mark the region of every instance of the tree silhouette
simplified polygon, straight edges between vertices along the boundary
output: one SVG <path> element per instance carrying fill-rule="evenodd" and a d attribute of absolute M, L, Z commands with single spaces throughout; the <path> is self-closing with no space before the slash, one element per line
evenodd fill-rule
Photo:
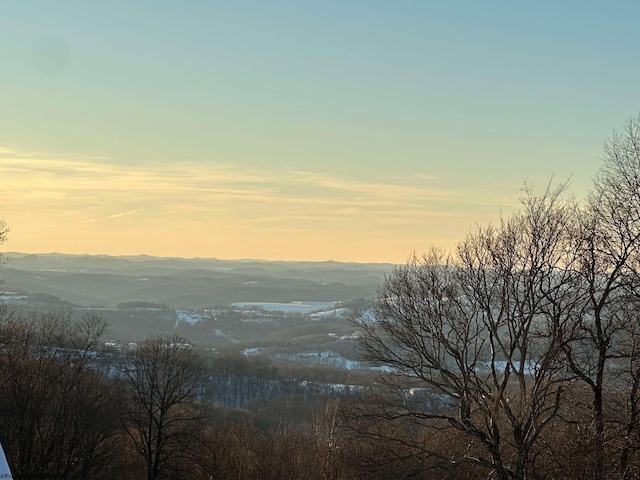
<path fill-rule="evenodd" d="M 187 453 L 186 445 L 191 438 L 190 430 L 194 423 L 203 417 L 201 402 L 205 377 L 204 366 L 199 356 L 183 338 L 176 336 L 156 336 L 142 342 L 130 354 L 124 371 L 124 386 L 129 402 L 126 418 L 129 433 L 138 452 L 145 462 L 148 480 L 158 479 L 171 468 L 175 468 L 181 457 Z"/>

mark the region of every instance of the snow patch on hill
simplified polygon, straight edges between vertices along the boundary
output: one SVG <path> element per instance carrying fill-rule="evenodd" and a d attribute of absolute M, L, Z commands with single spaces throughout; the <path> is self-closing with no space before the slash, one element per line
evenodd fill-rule
<path fill-rule="evenodd" d="M 245 308 L 260 309 L 268 311 L 278 311 L 288 313 L 296 313 L 307 314 L 324 310 L 333 307 L 334 302 L 293 302 L 289 303 L 269 302 L 236 302 L 231 304 L 232 307 L 237 308 Z"/>
<path fill-rule="evenodd" d="M 328 365 L 349 370 L 358 369 L 371 369 L 369 365 L 362 362 L 347 359 L 336 353 L 331 351 L 322 351 L 318 352 L 283 353 L 277 353 L 271 356 L 274 358 L 287 361 L 321 365 Z"/>

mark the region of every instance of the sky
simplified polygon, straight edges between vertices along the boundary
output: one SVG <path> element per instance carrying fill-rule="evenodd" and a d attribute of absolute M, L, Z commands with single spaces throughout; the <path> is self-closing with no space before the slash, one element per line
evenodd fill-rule
<path fill-rule="evenodd" d="M 639 3 L 627 1 L 504 1 L 355 0 L 105 1 L 5 1 L 0 18 L 0 215 L 12 229 L 3 251 L 296 260 L 327 260 L 400 263 L 433 245 L 449 249 L 476 227 L 496 220 L 516 208 L 524 180 L 542 189 L 550 179 L 571 180 L 571 193 L 584 196 L 601 162 L 603 140 L 640 111 Z"/>

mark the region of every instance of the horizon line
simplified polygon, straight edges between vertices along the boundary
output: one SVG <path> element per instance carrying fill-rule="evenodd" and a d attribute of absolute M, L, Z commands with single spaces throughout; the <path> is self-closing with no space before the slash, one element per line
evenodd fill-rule
<path fill-rule="evenodd" d="M 345 264 L 368 265 L 398 265 L 392 262 L 372 261 L 361 262 L 357 261 L 325 260 L 294 260 L 247 258 L 230 258 L 208 257 L 192 257 L 168 256 L 145 254 L 124 254 L 80 253 L 44 252 L 29 252 L 7 251 L 5 252 L 0 252 L 1 255 L 10 260 L 12 254 L 24 256 L 54 256 L 52 255 L 75 257 L 97 257 L 120 258 L 132 258 L 143 257 L 168 260 L 208 260 L 228 262 L 250 262 L 273 263 L 330 263 Z"/>

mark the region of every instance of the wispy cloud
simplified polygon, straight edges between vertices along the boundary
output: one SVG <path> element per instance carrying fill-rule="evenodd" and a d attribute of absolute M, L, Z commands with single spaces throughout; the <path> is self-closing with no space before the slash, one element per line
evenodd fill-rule
<path fill-rule="evenodd" d="M 152 212 L 174 211 L 182 206 L 200 207 L 206 210 L 225 204 L 256 208 L 256 213 L 261 210 L 260 206 L 276 204 L 291 210 L 310 207 L 323 208 L 325 215 L 358 215 L 365 211 L 382 213 L 424 210 L 456 212 L 459 204 L 477 204 L 480 198 L 493 206 L 498 197 L 489 186 L 463 190 L 442 179 L 423 175 L 420 184 L 416 184 L 416 177 L 396 177 L 386 181 L 379 179 L 354 179 L 326 173 L 291 170 L 248 171 L 233 165 L 217 164 L 122 165 L 80 156 L 67 158 L 33 158 L 5 148 L 0 151 L 0 174 L 3 178 L 4 188 L 0 195 L 3 201 L 16 206 L 46 198 L 50 203 L 40 207 L 53 208 L 68 207 L 87 211 L 127 206 L 123 211 L 130 212 L 145 210 Z"/>
<path fill-rule="evenodd" d="M 232 231 L 237 234 L 274 237 L 279 232 L 299 232 L 301 244 L 312 235 L 340 237 L 412 238 L 429 236 L 434 239 L 451 235 L 451 228 L 466 229 L 475 221 L 497 211 L 497 204 L 508 207 L 498 190 L 487 184 L 464 189 L 449 180 L 424 173 L 408 177 L 397 176 L 386 178 L 367 176 L 353 178 L 333 173 L 285 169 L 248 169 L 232 164 L 214 163 L 144 164 L 122 165 L 95 156 L 71 155 L 66 157 L 26 151 L 10 145 L 0 145 L 0 214 L 20 224 L 29 222 L 29 231 L 37 232 L 55 228 L 73 230 L 82 239 L 84 228 L 109 236 L 120 230 L 144 237 L 144 232 L 161 231 L 161 227 L 195 232 L 207 237 L 212 229 L 220 236 Z"/>
<path fill-rule="evenodd" d="M 86 220 L 85 219 L 84 223 L 93 223 L 100 222 L 112 219 L 118 218 L 135 214 L 139 212 L 143 211 L 143 209 L 137 209 L 128 211 L 124 212 L 121 212 L 94 219 Z"/>

